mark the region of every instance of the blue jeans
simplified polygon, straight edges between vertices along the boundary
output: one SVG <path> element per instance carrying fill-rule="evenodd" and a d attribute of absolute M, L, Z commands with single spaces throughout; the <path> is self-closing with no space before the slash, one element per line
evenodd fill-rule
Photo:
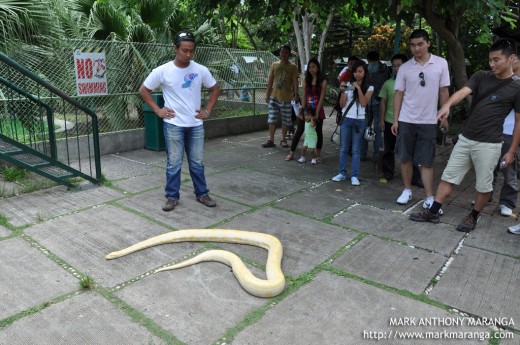
<path fill-rule="evenodd" d="M 379 102 L 371 100 L 370 106 L 367 106 L 367 111 L 370 111 L 373 119 L 372 123 L 372 127 L 375 132 L 375 139 L 373 143 L 373 155 L 372 157 L 373 161 L 377 161 L 379 154 L 379 149 L 383 147 L 383 135 L 379 125 L 380 117 L 379 110 L 380 112 L 380 106 Z M 368 152 L 368 141 L 362 140 L 363 143 L 361 151 L 361 156 L 366 156 Z M 369 114 L 365 115 L 367 126 L 368 124 Z"/>
<path fill-rule="evenodd" d="M 351 143 L 352 145 L 352 160 L 351 173 L 350 177 L 358 177 L 359 175 L 361 152 L 361 144 L 365 128 L 365 120 L 361 119 L 345 118 L 341 126 L 340 135 L 340 146 L 339 169 L 339 174 L 346 176 L 346 168 L 348 157 L 348 150 Z M 356 134 L 355 128 L 355 124 L 357 124 L 359 130 Z"/>
<path fill-rule="evenodd" d="M 180 127 L 164 122 L 163 129 L 164 133 L 167 159 L 165 197 L 169 199 L 179 200 L 180 194 L 179 194 L 181 179 L 181 170 L 184 153 L 185 150 L 189 163 L 189 170 L 192 180 L 196 197 L 199 198 L 208 194 L 204 172 L 203 156 L 204 142 L 204 126 L 202 125 L 195 127 Z"/>

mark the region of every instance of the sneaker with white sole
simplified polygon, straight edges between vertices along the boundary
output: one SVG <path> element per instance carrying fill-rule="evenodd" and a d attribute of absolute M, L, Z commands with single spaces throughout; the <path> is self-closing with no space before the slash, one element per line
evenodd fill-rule
<path fill-rule="evenodd" d="M 301 156 L 298 160 L 299 163 L 306 163 L 306 158 L 302 156 L 302 158 Z"/>
<path fill-rule="evenodd" d="M 412 191 L 409 189 L 404 189 L 402 193 L 397 200 L 397 204 L 404 205 L 406 205 L 412 198 Z"/>
<path fill-rule="evenodd" d="M 520 235 L 520 222 L 519 224 L 512 226 L 511 225 L 508 229 L 508 232 L 512 234 Z"/>
<path fill-rule="evenodd" d="M 332 181 L 338 182 L 343 181 L 346 179 L 346 176 L 342 174 L 339 174 L 335 176 L 332 179 Z"/>
<path fill-rule="evenodd" d="M 500 214 L 503 216 L 507 217 L 511 216 L 513 212 L 512 209 L 505 205 L 501 204 L 500 207 Z"/>
<path fill-rule="evenodd" d="M 359 186 L 360 184 L 360 182 L 358 178 L 356 177 L 351 177 L 351 185 L 355 186 Z"/>
<path fill-rule="evenodd" d="M 311 164 L 316 165 L 317 163 L 317 161 L 314 157 L 311 161 Z"/>
<path fill-rule="evenodd" d="M 434 196 L 431 196 L 426 198 L 425 197 L 422 207 L 425 209 L 430 209 L 434 201 Z M 443 214 L 443 210 L 441 209 L 440 208 L 437 214 L 440 216 L 444 215 Z"/>

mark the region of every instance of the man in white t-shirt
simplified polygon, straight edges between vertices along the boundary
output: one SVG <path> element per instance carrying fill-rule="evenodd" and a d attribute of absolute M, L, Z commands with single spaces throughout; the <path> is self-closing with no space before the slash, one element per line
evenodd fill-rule
<path fill-rule="evenodd" d="M 171 211 L 178 205 L 180 196 L 181 169 L 184 153 L 186 152 L 189 164 L 189 170 L 193 183 L 196 200 L 211 208 L 217 205 L 209 196 L 204 173 L 203 155 L 204 143 L 204 130 L 203 121 L 209 117 L 218 98 L 219 90 L 218 84 L 211 74 L 208 68 L 192 61 L 196 46 L 195 37 L 191 32 L 181 31 L 174 37 L 174 46 L 175 56 L 174 60 L 155 68 L 146 79 L 140 89 L 140 93 L 143 99 L 157 115 L 164 120 L 164 133 L 167 157 L 165 197 L 167 202 L 162 206 L 163 211 Z M 160 87 L 162 88 L 165 107 L 160 108 L 152 97 L 152 91 Z M 201 89 L 204 85 L 210 92 L 208 103 L 205 108 L 201 108 Z"/>

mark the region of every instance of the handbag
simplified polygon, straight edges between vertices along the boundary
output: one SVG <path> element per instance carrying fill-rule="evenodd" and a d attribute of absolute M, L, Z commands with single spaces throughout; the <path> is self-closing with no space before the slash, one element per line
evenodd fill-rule
<path fill-rule="evenodd" d="M 373 141 L 375 140 L 375 136 L 376 134 L 372 126 L 368 126 L 365 130 L 364 137 L 365 140 L 369 141 Z"/>
<path fill-rule="evenodd" d="M 464 127 L 469 119 L 470 116 L 477 103 L 484 99 L 499 89 L 504 86 L 506 86 L 513 81 L 513 78 L 509 78 L 501 82 L 494 87 L 483 94 L 481 95 L 475 94 L 471 103 L 469 110 L 468 110 L 466 119 L 458 131 L 451 139 L 453 145 L 454 145 L 458 142 L 460 134 L 461 134 Z"/>
<path fill-rule="evenodd" d="M 340 127 L 338 124 L 335 129 L 330 138 L 331 142 L 335 143 L 339 145 L 340 143 Z"/>

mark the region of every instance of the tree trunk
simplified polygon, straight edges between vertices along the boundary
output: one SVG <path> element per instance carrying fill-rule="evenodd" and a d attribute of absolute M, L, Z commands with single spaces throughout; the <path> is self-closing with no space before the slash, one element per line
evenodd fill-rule
<path fill-rule="evenodd" d="M 419 6 L 419 11 L 442 39 L 448 43 L 448 62 L 450 62 L 453 79 L 453 83 L 456 89 L 462 88 L 468 80 L 466 71 L 464 51 L 457 37 L 460 29 L 460 20 L 457 19 L 463 17 L 454 10 L 453 12 L 449 13 L 444 16 L 445 21 L 450 24 L 449 26 L 444 24 L 439 15 L 433 11 L 433 0 L 422 0 L 422 6 Z"/>
<path fill-rule="evenodd" d="M 325 42 L 327 33 L 332 21 L 335 9 L 335 8 L 336 7 L 332 6 L 327 19 L 326 24 L 321 36 L 320 41 L 318 52 L 318 61 L 321 63 L 324 47 Z"/>
<path fill-rule="evenodd" d="M 302 37 L 302 33 L 300 29 L 298 18 L 299 18 L 300 7 L 297 3 L 293 12 L 294 17 L 293 18 L 293 25 L 296 38 L 298 47 L 298 54 L 300 62 L 301 68 L 303 69 L 306 62 L 304 60 L 305 55 L 304 52 L 305 51 Z"/>

